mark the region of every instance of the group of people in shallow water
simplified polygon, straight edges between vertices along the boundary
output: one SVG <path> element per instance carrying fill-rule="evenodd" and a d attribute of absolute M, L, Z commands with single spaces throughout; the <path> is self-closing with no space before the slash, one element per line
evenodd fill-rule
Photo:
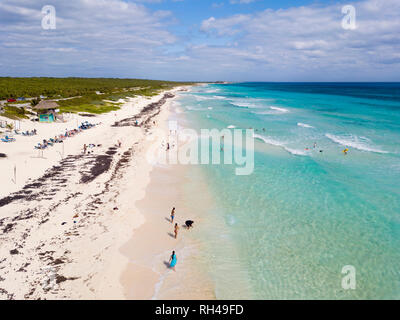
<path fill-rule="evenodd" d="M 175 251 L 173 251 L 170 257 L 169 262 L 169 267 L 175 271 L 175 267 L 177 263 L 177 259 Z M 193 227 L 194 220 L 186 220 L 185 223 L 186 228 L 189 229 Z M 174 228 L 174 235 L 175 239 L 177 239 L 179 228 L 178 223 L 175 223 Z M 175 213 L 175 207 L 173 207 L 173 208 L 170 215 L 171 219 L 170 220 L 171 223 L 174 223 Z"/>
<path fill-rule="evenodd" d="M 343 150 L 342 151 L 345 156 L 346 154 L 347 156 L 347 154 L 349 150 L 347 147 Z M 313 147 L 313 149 L 316 149 L 317 148 L 317 144 L 318 143 L 314 142 Z M 311 150 L 311 148 L 307 147 L 304 149 L 307 151 Z M 264 132 L 267 130 L 264 128 L 262 128 L 262 131 Z M 320 149 L 319 152 L 322 153 L 323 151 L 324 150 Z M 256 129 L 254 130 L 257 132 L 260 130 Z M 223 151 L 223 149 L 221 146 L 221 151 Z M 253 129 L 251 126 L 249 129 Z M 223 136 L 222 139 L 224 138 Z"/>
<path fill-rule="evenodd" d="M 342 151 L 344 155 L 348 155 L 347 154 L 349 150 L 347 147 Z M 317 148 L 317 144 L 318 143 L 314 142 L 313 147 L 313 149 L 316 149 Z M 311 148 L 308 148 L 308 147 L 304 149 L 307 151 L 311 150 Z M 321 153 L 324 151 L 321 149 L 318 151 Z"/>
<path fill-rule="evenodd" d="M 318 143 L 314 142 L 313 147 L 313 149 L 316 149 L 317 148 L 317 144 Z M 304 149 L 307 151 L 311 150 L 311 148 L 308 148 L 308 147 Z M 324 151 L 321 149 L 318 151 L 321 153 Z"/>

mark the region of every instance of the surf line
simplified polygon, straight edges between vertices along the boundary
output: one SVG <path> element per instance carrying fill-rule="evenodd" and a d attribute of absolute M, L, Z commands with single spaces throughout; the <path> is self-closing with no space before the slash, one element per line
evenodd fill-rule
<path fill-rule="evenodd" d="M 189 311 L 190 307 L 170 307 L 163 304 L 162 305 L 161 307 L 156 307 L 155 314 L 158 315 L 182 315 L 182 316 L 184 319 L 187 315 Z"/>

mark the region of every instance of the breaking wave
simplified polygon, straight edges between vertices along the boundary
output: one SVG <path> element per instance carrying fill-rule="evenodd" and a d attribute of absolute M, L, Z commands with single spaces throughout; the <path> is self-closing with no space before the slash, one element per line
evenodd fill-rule
<path fill-rule="evenodd" d="M 297 126 L 303 127 L 306 128 L 314 128 L 314 127 L 308 124 L 303 123 L 299 122 L 298 124 L 297 122 Z"/>
<path fill-rule="evenodd" d="M 307 156 L 308 154 L 305 150 L 301 150 L 290 148 L 286 146 L 286 143 L 279 141 L 275 140 L 271 138 L 256 134 L 253 135 L 254 139 L 258 139 L 263 141 L 264 143 L 276 146 L 281 147 L 285 150 L 291 154 L 296 155 Z"/>
<path fill-rule="evenodd" d="M 327 133 L 325 136 L 332 141 L 346 147 L 351 147 L 359 150 L 364 151 L 379 153 L 390 153 L 388 152 L 383 150 L 379 148 L 372 146 L 368 144 L 370 141 L 368 138 L 355 136 L 353 135 L 342 135 L 344 136 L 335 135 Z"/>

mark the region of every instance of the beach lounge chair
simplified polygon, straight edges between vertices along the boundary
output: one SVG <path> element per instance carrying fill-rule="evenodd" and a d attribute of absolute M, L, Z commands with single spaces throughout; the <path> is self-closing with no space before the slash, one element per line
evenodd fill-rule
<path fill-rule="evenodd" d="M 48 147 L 44 144 L 42 145 L 41 143 L 37 143 L 39 144 L 33 148 L 37 149 L 41 149 L 39 150 L 44 149 Z"/>
<path fill-rule="evenodd" d="M 6 138 L 2 138 L 1 141 L 6 142 L 14 142 L 15 140 L 15 138 L 12 138 L 11 136 L 11 138 L 7 136 L 4 137 Z"/>

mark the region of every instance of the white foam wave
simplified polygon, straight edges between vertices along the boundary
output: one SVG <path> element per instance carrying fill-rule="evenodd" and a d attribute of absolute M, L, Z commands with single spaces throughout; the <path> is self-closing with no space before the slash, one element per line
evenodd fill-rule
<path fill-rule="evenodd" d="M 205 93 L 216 93 L 222 91 L 219 89 L 208 89 L 203 91 Z"/>
<path fill-rule="evenodd" d="M 257 108 L 257 105 L 253 103 L 247 102 L 236 101 L 236 102 L 231 101 L 230 103 L 233 105 L 238 106 L 236 107 L 249 108 Z"/>
<path fill-rule="evenodd" d="M 287 109 L 278 107 L 270 106 L 270 109 L 278 111 L 282 113 L 287 113 L 290 111 L 288 110 Z"/>
<path fill-rule="evenodd" d="M 198 101 L 210 100 L 210 97 L 197 95 L 193 95 L 194 98 Z"/>
<path fill-rule="evenodd" d="M 264 108 L 266 103 L 270 103 L 272 102 L 268 99 L 250 98 L 228 98 L 229 102 L 233 105 L 238 107 L 247 108 Z"/>
<path fill-rule="evenodd" d="M 303 123 L 299 122 L 298 124 L 297 122 L 297 126 L 303 127 L 306 128 L 314 128 L 314 127 L 308 124 Z"/>
<path fill-rule="evenodd" d="M 364 151 L 379 153 L 390 153 L 388 152 L 383 150 L 369 145 L 367 144 L 370 140 L 368 138 L 355 136 L 353 135 L 339 136 L 327 133 L 325 136 L 332 141 L 346 147 L 351 147 L 359 150 Z"/>
<path fill-rule="evenodd" d="M 291 112 L 287 109 L 273 106 L 271 106 L 270 105 L 269 110 L 266 110 L 254 112 L 255 114 L 266 115 L 277 115 Z"/>
<path fill-rule="evenodd" d="M 212 95 L 212 99 L 225 100 L 227 100 L 227 98 L 222 96 L 218 96 L 214 95 L 213 97 Z"/>
<path fill-rule="evenodd" d="M 228 99 L 222 96 L 218 96 L 214 95 L 213 96 L 197 95 L 193 95 L 195 94 L 191 95 L 192 96 L 198 101 L 215 100 L 226 100 Z"/>
<path fill-rule="evenodd" d="M 258 139 L 264 141 L 265 143 L 277 146 L 284 146 L 284 144 L 283 142 L 277 141 L 268 137 L 257 134 L 255 134 L 252 136 L 256 139 Z"/>
<path fill-rule="evenodd" d="M 285 142 L 278 141 L 271 138 L 256 134 L 254 134 L 253 138 L 261 140 L 267 144 L 273 145 L 276 146 L 281 147 L 288 152 L 294 155 L 298 155 L 305 156 L 309 154 L 304 150 L 300 150 L 287 147 Z"/>
<path fill-rule="evenodd" d="M 236 127 L 234 125 L 230 125 L 226 128 L 230 128 L 231 129 Z"/>
<path fill-rule="evenodd" d="M 293 148 L 284 147 L 285 150 L 294 155 L 296 155 L 307 156 L 308 154 L 305 150 L 291 149 Z"/>

